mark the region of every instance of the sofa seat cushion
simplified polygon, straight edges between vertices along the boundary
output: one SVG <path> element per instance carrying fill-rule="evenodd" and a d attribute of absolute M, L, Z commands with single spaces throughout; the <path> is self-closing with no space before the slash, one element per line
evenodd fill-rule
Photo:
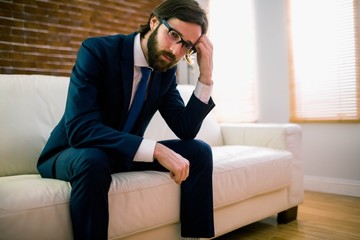
<path fill-rule="evenodd" d="M 273 191 L 286 188 L 291 182 L 292 154 L 287 151 L 261 147 L 232 145 L 234 146 L 229 146 L 213 147 L 214 169 L 214 204 L 215 208 L 219 208 L 236 203 L 251 197 Z"/>
<path fill-rule="evenodd" d="M 0 231 L 1 235 L 0 239 L 26 239 L 22 232 L 27 233 L 30 240 L 32 236 L 37 236 L 37 239 L 48 239 L 49 236 L 55 236 L 51 239 L 71 239 L 71 223 L 69 209 L 70 184 L 61 180 L 49 179 L 43 179 L 37 174 L 31 174 L 27 175 L 18 175 L 14 176 L 0 177 Z"/>
<path fill-rule="evenodd" d="M 19 175 L 3 177 L 0 178 L 0 191 L 1 195 L 0 202 L 0 214 L 20 212 L 37 208 L 47 207 L 68 202 L 70 194 L 70 184 L 61 180 L 51 179 L 43 179 L 37 174 L 31 174 L 27 175 Z"/>
<path fill-rule="evenodd" d="M 167 172 L 146 171 L 144 172 L 131 172 L 112 174 L 113 179 L 109 193 L 110 216 L 109 233 L 109 238 L 121 235 L 130 235 L 145 229 L 151 229 L 179 221 L 180 187 L 174 183 Z M 243 200 L 258 195 L 284 188 L 290 184 L 291 160 L 292 156 L 289 152 L 265 148 L 246 146 L 223 146 L 213 147 L 214 161 L 214 202 L 215 208 L 220 208 Z M 52 225 L 51 221 L 55 226 L 60 221 L 64 223 L 66 228 L 71 228 L 69 219 L 68 202 L 71 186 L 67 182 L 51 179 L 42 179 L 38 174 L 0 177 L 0 231 L 11 228 L 18 229 L 17 224 L 24 224 L 35 231 L 45 231 L 42 229 L 36 229 L 36 226 Z M 37 219 L 45 213 L 51 217 L 44 219 Z M 31 222 L 37 222 L 33 227 Z M 61 230 L 51 229 L 56 232 Z"/>

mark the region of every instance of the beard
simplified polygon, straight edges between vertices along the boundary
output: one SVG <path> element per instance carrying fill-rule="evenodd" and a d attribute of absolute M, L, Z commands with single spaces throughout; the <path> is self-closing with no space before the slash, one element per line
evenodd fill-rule
<path fill-rule="evenodd" d="M 147 43 L 148 52 L 148 56 L 149 66 L 153 68 L 154 70 L 164 72 L 173 67 L 177 64 L 178 60 L 177 62 L 175 55 L 170 52 L 163 50 L 159 51 L 158 46 L 157 36 L 158 30 L 158 26 L 152 34 L 151 34 Z M 163 55 L 166 58 L 168 58 L 172 60 L 169 62 L 163 59 Z"/>

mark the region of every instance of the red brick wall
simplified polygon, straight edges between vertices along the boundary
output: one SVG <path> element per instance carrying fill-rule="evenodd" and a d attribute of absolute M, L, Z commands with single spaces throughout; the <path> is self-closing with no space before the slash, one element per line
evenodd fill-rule
<path fill-rule="evenodd" d="M 126 34 L 137 30 L 140 24 L 146 23 L 152 9 L 163 0 L 101 0 L 0 0 L 0 73 L 13 74 L 40 74 L 69 76 L 74 63 L 78 48 L 83 40 L 91 36 L 95 36 L 122 33 Z"/>

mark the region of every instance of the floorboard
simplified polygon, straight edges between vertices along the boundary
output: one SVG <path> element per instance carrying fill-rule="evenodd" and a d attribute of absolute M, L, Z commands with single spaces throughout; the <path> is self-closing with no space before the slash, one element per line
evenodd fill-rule
<path fill-rule="evenodd" d="M 215 240 L 304 240 L 360 240 L 360 198 L 323 193 L 313 192 L 305 192 L 304 203 L 299 206 L 298 211 L 298 216 L 297 220 L 286 224 L 277 224 L 275 215 L 261 221 L 254 223 L 217 238 Z"/>

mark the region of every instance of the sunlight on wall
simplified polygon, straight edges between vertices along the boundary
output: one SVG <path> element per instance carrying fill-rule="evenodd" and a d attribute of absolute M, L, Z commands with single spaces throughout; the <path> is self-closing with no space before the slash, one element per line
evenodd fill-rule
<path fill-rule="evenodd" d="M 210 25 L 209 34 L 214 46 L 214 70 L 213 74 L 214 84 L 214 96 L 217 106 L 215 109 L 215 113 L 222 118 L 218 119 L 223 122 L 253 122 L 257 120 L 256 103 L 256 74 L 255 63 L 256 59 L 255 44 L 255 30 L 253 0 L 228 0 L 224 5 L 224 1 L 218 0 L 210 1 L 209 16 Z"/>

